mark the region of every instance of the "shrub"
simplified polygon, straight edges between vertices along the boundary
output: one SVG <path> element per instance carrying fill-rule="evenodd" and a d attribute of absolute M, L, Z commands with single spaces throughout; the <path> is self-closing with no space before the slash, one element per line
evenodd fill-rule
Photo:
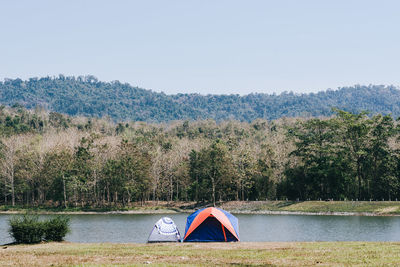
<path fill-rule="evenodd" d="M 44 232 L 44 226 L 43 222 L 39 221 L 38 215 L 23 215 L 18 217 L 14 216 L 9 220 L 10 228 L 10 235 L 14 238 L 16 243 L 23 243 L 28 244 L 37 243 L 41 242 Z"/>
<path fill-rule="evenodd" d="M 70 221 L 69 217 L 59 215 L 57 216 L 52 218 L 44 222 L 44 240 L 49 241 L 63 241 L 64 238 L 69 231 L 69 221 Z"/>
<path fill-rule="evenodd" d="M 20 243 L 29 244 L 38 243 L 44 240 L 47 241 L 62 241 L 66 235 L 69 231 L 69 217 L 59 215 L 43 221 L 40 221 L 38 215 L 23 215 L 21 216 L 14 216 L 9 220 L 10 230 L 9 229 L 10 234 L 14 239 L 16 243 Z"/>

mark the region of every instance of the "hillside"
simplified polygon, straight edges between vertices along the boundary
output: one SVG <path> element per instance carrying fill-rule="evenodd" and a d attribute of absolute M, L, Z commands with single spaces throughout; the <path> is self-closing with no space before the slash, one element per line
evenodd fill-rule
<path fill-rule="evenodd" d="M 281 117 L 316 116 L 326 116 L 331 114 L 332 107 L 354 112 L 365 110 L 375 113 L 387 114 L 392 113 L 395 117 L 400 116 L 400 91 L 397 87 L 377 85 L 347 87 L 315 93 L 305 94 L 283 93 L 278 95 L 258 94 L 251 94 L 243 96 L 235 95 L 214 95 L 184 94 L 168 95 L 151 91 L 114 81 L 109 83 L 98 81 L 94 76 L 76 77 L 66 77 L 62 75 L 56 77 L 32 78 L 25 81 L 18 79 L 6 79 L 0 83 L 0 103 L 5 105 L 22 104 L 28 108 L 32 108 L 39 105 L 50 110 L 71 115 L 79 115 L 100 117 L 109 116 L 115 120 L 128 120 L 157 122 L 186 119 L 204 119 L 211 118 L 218 121 L 226 119 L 234 119 L 242 121 L 251 121 L 257 118 L 276 119 Z"/>

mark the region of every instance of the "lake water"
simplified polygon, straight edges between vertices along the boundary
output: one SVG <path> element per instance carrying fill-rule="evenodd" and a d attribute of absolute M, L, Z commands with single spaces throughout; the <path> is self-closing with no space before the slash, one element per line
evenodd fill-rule
<path fill-rule="evenodd" d="M 400 217 L 379 217 L 357 216 L 326 216 L 292 215 L 246 215 L 238 214 L 241 241 L 400 241 Z M 130 214 L 71 215 L 71 233 L 66 236 L 66 241 L 88 243 L 86 242 L 141 243 L 146 242 L 149 234 L 157 220 L 164 216 L 170 217 L 174 220 L 183 237 L 185 228 L 186 218 L 189 214 L 176 214 L 136 215 Z M 0 244 L 8 243 L 12 241 L 8 234 L 8 220 L 11 215 L 0 215 Z"/>

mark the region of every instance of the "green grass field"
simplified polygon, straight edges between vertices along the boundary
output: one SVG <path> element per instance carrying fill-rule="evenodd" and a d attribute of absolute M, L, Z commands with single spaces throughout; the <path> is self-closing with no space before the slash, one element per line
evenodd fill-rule
<path fill-rule="evenodd" d="M 98 244 L 64 243 L 46 243 L 35 245 L 16 245 L 5 247 L 0 247 L 0 266 L 117 266 L 148 265 L 164 266 L 187 265 L 212 266 L 219 265 L 298 266 L 398 266 L 400 262 L 400 243 L 356 242 L 323 242 L 289 243 L 281 242 L 253 243 L 242 242 L 238 243 L 185 243 L 163 244 Z"/>

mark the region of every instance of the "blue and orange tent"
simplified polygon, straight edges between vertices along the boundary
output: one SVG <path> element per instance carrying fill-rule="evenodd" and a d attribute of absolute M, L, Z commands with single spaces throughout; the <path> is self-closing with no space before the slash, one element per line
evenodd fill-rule
<path fill-rule="evenodd" d="M 199 210 L 188 216 L 186 225 L 185 234 L 183 241 L 186 242 L 232 242 L 239 241 L 239 230 L 238 219 L 234 216 L 228 212 L 218 208 L 210 207 Z"/>

